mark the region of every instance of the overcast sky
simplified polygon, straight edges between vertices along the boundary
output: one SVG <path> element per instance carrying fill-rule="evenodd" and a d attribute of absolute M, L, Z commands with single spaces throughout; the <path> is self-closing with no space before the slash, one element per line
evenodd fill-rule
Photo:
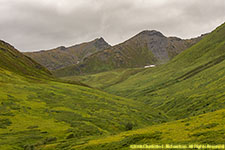
<path fill-rule="evenodd" d="M 225 0 L 0 0 L 0 39 L 7 41 L 21 51 L 29 51 L 49 49 L 63 45 L 68 46 L 83 42 L 92 40 L 99 37 L 103 37 L 106 41 L 112 45 L 122 42 L 143 30 L 150 30 L 155 29 L 167 36 L 177 36 L 183 38 L 195 37 L 203 33 L 210 32 L 225 21 Z"/>

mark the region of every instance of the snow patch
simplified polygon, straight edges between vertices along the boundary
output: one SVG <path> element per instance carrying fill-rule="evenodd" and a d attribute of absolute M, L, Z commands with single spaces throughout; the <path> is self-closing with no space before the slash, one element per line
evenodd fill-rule
<path fill-rule="evenodd" d="M 146 65 L 148 66 L 144 66 L 144 68 L 152 68 L 156 66 L 154 65 Z"/>

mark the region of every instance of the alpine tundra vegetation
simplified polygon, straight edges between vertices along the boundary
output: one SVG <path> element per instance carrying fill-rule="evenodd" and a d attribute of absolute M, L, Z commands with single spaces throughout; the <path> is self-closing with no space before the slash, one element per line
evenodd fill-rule
<path fill-rule="evenodd" d="M 224 1 L 192 0 L 182 2 L 177 0 L 169 1 L 126 0 L 122 1 L 96 1 L 92 0 L 84 1 L 43 0 L 35 1 L 1 0 L 0 5 L 0 25 L 1 37 L 0 44 L 0 150 L 123 150 L 138 149 L 153 145 L 181 145 L 225 146 L 225 44 Z M 25 47 L 32 48 L 28 51 L 24 51 Z M 85 39 L 90 42 L 79 42 Z M 109 43 L 104 40 L 111 41 L 115 42 Z M 195 149 L 200 147 L 193 147 L 189 149 Z M 57 44 L 56 48 L 50 47 Z M 148 31 L 146 27 L 152 27 Z"/>

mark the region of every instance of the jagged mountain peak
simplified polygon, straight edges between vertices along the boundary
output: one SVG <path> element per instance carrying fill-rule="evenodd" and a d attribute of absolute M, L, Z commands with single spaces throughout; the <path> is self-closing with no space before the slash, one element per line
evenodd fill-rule
<path fill-rule="evenodd" d="M 105 42 L 104 38 L 102 37 L 98 37 L 100 38 L 96 38 L 95 41 L 104 41 Z"/>
<path fill-rule="evenodd" d="M 103 37 L 101 37 L 94 40 L 94 45 L 99 48 L 101 49 L 104 48 L 102 49 L 107 48 L 111 46 L 105 41 Z"/>
<path fill-rule="evenodd" d="M 100 38 L 97 38 L 93 41 L 96 42 L 104 43 L 108 44 L 103 37 L 98 37 Z"/>

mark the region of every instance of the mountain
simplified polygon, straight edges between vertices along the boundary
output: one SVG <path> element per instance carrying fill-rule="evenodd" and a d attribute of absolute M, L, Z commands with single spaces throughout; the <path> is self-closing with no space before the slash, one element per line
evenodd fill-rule
<path fill-rule="evenodd" d="M 101 72 L 115 69 L 120 68 L 129 68 L 142 67 L 153 64 L 156 65 L 163 64 L 167 62 L 175 56 L 184 50 L 190 47 L 199 41 L 203 36 L 191 39 L 185 40 L 175 37 L 166 37 L 161 33 L 157 31 L 153 30 L 149 31 L 147 30 L 140 33 L 128 40 L 122 43 L 109 48 L 102 51 L 97 52 L 93 54 L 88 57 L 86 57 L 82 63 L 60 69 L 53 73 L 57 76 L 68 76 L 84 74 Z"/>
<path fill-rule="evenodd" d="M 207 112 L 214 111 L 225 107 L 224 103 L 225 97 L 225 23 L 224 23 L 211 33 L 206 36 L 199 42 L 190 48 L 182 52 L 168 63 L 158 67 L 147 69 L 127 78 L 128 79 L 108 87 L 104 90 L 114 94 L 141 101 L 163 111 L 169 116 L 177 119 L 200 114 Z"/>
<path fill-rule="evenodd" d="M 110 46 L 103 38 L 99 38 L 89 42 L 83 43 L 69 47 L 60 46 L 60 47 L 50 50 L 34 52 L 25 52 L 24 54 L 30 57 L 50 70 L 54 70 L 58 69 L 83 62 L 84 59 L 94 53 L 110 47 Z"/>
<path fill-rule="evenodd" d="M 24 55 L 17 50 L 12 46 L 9 44 L 5 42 L 0 40 L 0 69 L 6 69 L 12 72 L 22 75 L 30 76 L 43 77 L 47 77 L 51 76 L 51 73 L 45 68 L 30 58 Z"/>
<path fill-rule="evenodd" d="M 136 129 L 167 121 L 169 119 L 157 110 L 144 105 L 142 102 L 136 102 L 133 100 L 112 95 L 99 90 L 79 85 L 66 83 L 52 77 L 49 71 L 31 59 L 25 56 L 10 45 L 2 41 L 0 43 L 0 138 L 0 150 L 6 150 L 17 149 L 19 150 L 36 149 L 36 147 L 42 147 L 48 144 L 60 142 L 62 144 L 60 149 L 69 149 L 73 144 L 89 138 L 114 134 L 118 133 L 122 131 L 130 130 L 130 128 Z"/>

